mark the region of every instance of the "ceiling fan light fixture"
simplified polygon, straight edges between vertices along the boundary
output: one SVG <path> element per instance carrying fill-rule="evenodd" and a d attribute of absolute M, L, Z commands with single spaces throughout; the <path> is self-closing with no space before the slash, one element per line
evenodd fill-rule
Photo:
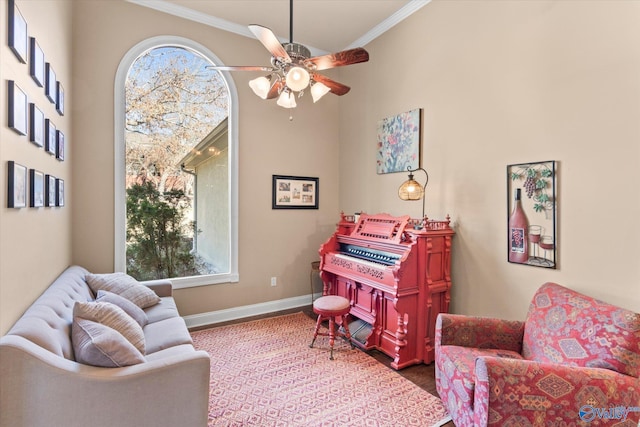
<path fill-rule="evenodd" d="M 271 87 L 271 76 L 267 77 L 263 76 L 249 81 L 249 85 L 250 87 L 256 95 L 263 99 L 266 99 Z"/>
<path fill-rule="evenodd" d="M 290 91 L 288 90 L 284 90 L 280 95 L 277 101 L 277 105 L 282 106 L 280 107 L 291 109 L 289 108 L 294 108 L 298 105 L 296 103 L 294 94 Z"/>
<path fill-rule="evenodd" d="M 298 92 L 303 90 L 308 87 L 310 80 L 310 76 L 308 71 L 302 67 L 298 66 L 294 66 L 287 72 L 286 77 L 286 83 L 289 88 L 294 91 Z"/>
<path fill-rule="evenodd" d="M 318 101 L 319 100 L 330 91 L 329 87 L 320 82 L 314 82 L 310 89 L 313 100 L 314 103 Z"/>

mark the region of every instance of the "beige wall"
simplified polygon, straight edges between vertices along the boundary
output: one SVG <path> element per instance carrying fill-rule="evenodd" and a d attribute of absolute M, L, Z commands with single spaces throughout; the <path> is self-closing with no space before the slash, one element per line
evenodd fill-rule
<path fill-rule="evenodd" d="M 17 1 L 18 6 L 27 23 L 28 35 L 36 38 L 45 55 L 45 60 L 53 65 L 57 78 L 65 87 L 65 117 L 59 116 L 54 106 L 45 96 L 44 88 L 38 87 L 29 75 L 28 65 L 20 63 L 8 46 L 6 40 L 7 0 L 0 0 L 0 19 L 2 31 L 0 50 L 0 150 L 0 334 L 4 333 L 33 301 L 71 262 L 71 205 L 73 201 L 71 173 L 71 165 L 74 160 L 72 147 L 76 144 L 69 113 L 73 107 L 73 101 L 69 95 L 75 90 L 72 79 L 71 2 L 50 0 L 43 2 Z M 8 128 L 6 88 L 8 80 L 14 80 L 27 95 L 28 102 L 36 104 L 43 112 L 46 118 L 51 118 L 57 127 L 64 132 L 66 145 L 65 162 L 60 162 L 29 141 L 27 136 L 21 136 Z M 35 208 L 7 209 L 7 161 L 14 161 L 27 167 L 64 179 L 66 190 L 66 206 L 62 208 Z"/>
<path fill-rule="evenodd" d="M 239 131 L 239 268 L 240 282 L 177 290 L 175 295 L 182 315 L 194 314 L 308 294 L 310 262 L 318 258 L 317 248 L 333 229 L 338 217 L 338 105 L 336 97 L 329 96 L 313 106 L 309 96 L 301 100 L 301 106 L 294 111 L 294 121 L 288 121 L 289 113 L 271 101 L 264 101 L 255 96 L 246 83 L 253 74 L 236 73 L 234 77 L 240 104 Z M 268 63 L 269 53 L 254 39 L 238 36 L 121 1 L 84 1 L 75 3 L 75 52 L 82 52 L 82 57 L 75 61 L 74 73 L 76 83 L 74 119 L 76 139 L 81 142 L 76 145 L 74 172 L 76 178 L 73 239 L 73 260 L 95 272 L 113 271 L 114 199 L 114 129 L 113 106 L 115 73 L 122 58 L 133 46 L 148 38 L 161 35 L 173 35 L 188 38 L 205 46 L 227 64 L 253 64 Z M 271 211 L 271 178 L 273 174 L 312 176 L 320 178 L 320 210 Z M 271 276 L 278 277 L 278 286 L 270 287 Z"/>
<path fill-rule="evenodd" d="M 422 208 L 418 202 L 401 202 L 395 194 L 406 174 L 375 175 L 375 125 L 381 118 L 414 108 L 424 108 L 424 135 L 422 163 L 430 175 L 426 203 L 429 217 L 452 216 L 458 234 L 454 237 L 452 307 L 453 312 L 523 318 L 534 290 L 544 281 L 553 281 L 640 312 L 640 192 L 638 188 L 640 156 L 640 1 L 435 1 L 366 47 L 372 58 L 366 67 L 344 70 L 343 80 L 357 82 L 355 89 L 341 101 L 340 208 L 348 212 L 359 210 L 419 216 Z M 551 270 L 507 263 L 506 258 L 506 164 L 558 160 L 558 270 Z"/>
<path fill-rule="evenodd" d="M 396 200 L 396 191 L 405 174 L 375 175 L 375 129 L 379 119 L 411 108 L 424 108 L 425 125 L 422 162 L 431 175 L 426 197 L 429 217 L 453 216 L 457 233 L 454 242 L 452 311 L 521 319 L 534 290 L 549 279 L 640 312 L 640 235 L 637 172 L 640 168 L 640 48 L 640 2 L 573 1 L 435 1 L 369 45 L 370 63 L 345 68 L 332 75 L 354 89 L 344 98 L 329 95 L 313 106 L 307 96 L 290 123 L 287 111 L 253 96 L 242 73 L 234 74 L 241 104 L 239 122 L 240 145 L 239 282 L 176 291 L 181 312 L 187 315 L 308 294 L 309 263 L 316 258 L 319 245 L 332 233 L 339 211 L 420 215 L 421 204 Z M 114 77 L 120 60 L 134 45 L 150 37 L 170 34 L 189 38 L 208 47 L 227 64 L 252 64 L 267 56 L 260 43 L 120 1 L 18 1 L 19 7 L 66 88 L 68 113 L 57 122 L 66 129 L 67 161 L 57 163 L 6 127 L 6 101 L 0 102 L 0 158 L 3 171 L 0 178 L 0 327 L 1 334 L 67 265 L 75 262 L 99 273 L 113 270 Z M 505 249 L 506 218 L 505 169 L 507 164 L 545 160 L 559 161 L 558 227 L 559 269 L 550 270 L 506 263 Z M 14 160 L 66 179 L 68 206 L 62 209 L 6 209 L 6 160 Z M 271 211 L 271 174 L 320 176 L 320 211 Z M 46 117 L 56 112 L 3 42 L 0 48 L 0 80 L 16 79 L 45 111 Z M 6 22 L 6 0 L 1 0 L 0 22 Z M 280 279 L 277 288 L 268 286 L 271 275 Z"/>

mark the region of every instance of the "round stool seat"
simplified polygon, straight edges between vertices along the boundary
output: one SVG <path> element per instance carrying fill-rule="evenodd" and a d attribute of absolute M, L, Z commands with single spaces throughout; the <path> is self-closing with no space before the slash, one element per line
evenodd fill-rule
<path fill-rule="evenodd" d="M 350 309 L 350 303 L 348 299 L 340 296 L 331 295 L 327 296 L 323 296 L 315 300 L 313 304 L 313 311 L 317 314 L 321 314 L 327 316 L 337 316 L 348 313 Z"/>

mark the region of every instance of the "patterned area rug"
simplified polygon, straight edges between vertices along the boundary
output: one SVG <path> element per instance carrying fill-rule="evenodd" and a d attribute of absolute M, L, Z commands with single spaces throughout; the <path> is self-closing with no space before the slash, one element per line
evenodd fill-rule
<path fill-rule="evenodd" d="M 315 322 L 303 313 L 289 315 L 192 332 L 195 347 L 207 351 L 211 357 L 211 368 L 209 426 L 420 426 L 439 426 L 451 420 L 441 401 L 365 353 L 351 347 L 343 340 L 336 340 L 333 361 L 329 360 L 328 337 L 318 337 L 313 349 L 308 346 L 312 338 Z"/>

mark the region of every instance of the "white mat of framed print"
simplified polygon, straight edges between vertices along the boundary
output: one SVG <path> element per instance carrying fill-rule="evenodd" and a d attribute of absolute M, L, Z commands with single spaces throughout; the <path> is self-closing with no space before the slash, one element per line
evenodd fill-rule
<path fill-rule="evenodd" d="M 290 176 L 272 175 L 272 209 L 318 209 L 319 205 L 319 178 Z"/>
<path fill-rule="evenodd" d="M 422 129 L 422 109 L 416 109 L 385 118 L 378 122 L 377 133 L 377 174 L 383 174 L 397 172 L 405 172 L 409 169 L 414 170 L 420 167 L 420 152 Z"/>

